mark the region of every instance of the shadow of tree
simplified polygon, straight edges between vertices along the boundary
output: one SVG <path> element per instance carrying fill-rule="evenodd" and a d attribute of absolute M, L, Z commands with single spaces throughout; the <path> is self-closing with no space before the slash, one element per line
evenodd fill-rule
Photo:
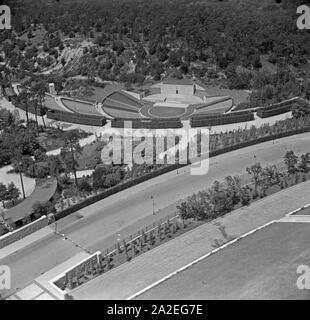
<path fill-rule="evenodd" d="M 213 248 L 218 248 L 227 243 L 228 243 L 233 240 L 236 239 L 237 235 L 229 235 L 226 230 L 226 226 L 222 224 L 219 222 L 218 222 L 214 225 L 218 226 L 218 229 L 222 237 L 220 238 L 215 239 L 213 244 L 212 245 Z"/>

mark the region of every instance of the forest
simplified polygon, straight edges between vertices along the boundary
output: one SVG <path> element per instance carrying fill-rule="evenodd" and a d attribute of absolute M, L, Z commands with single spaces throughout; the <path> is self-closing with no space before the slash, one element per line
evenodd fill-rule
<path fill-rule="evenodd" d="M 158 81 L 168 74 L 178 78 L 194 75 L 207 83 L 214 82 L 230 89 L 244 89 L 253 90 L 250 103 L 253 107 L 278 101 L 298 95 L 310 96 L 309 67 L 310 38 L 308 30 L 299 30 L 296 25 L 298 16 L 296 10 L 303 0 L 265 0 L 258 2 L 254 0 L 195 0 L 191 1 L 183 0 L 96 0 L 82 1 L 8 0 L 12 13 L 13 32 L 7 30 L 0 33 L 2 54 L 0 59 L 9 63 L 5 64 L 21 78 L 29 74 L 38 76 L 44 74 L 56 81 L 56 85 L 61 91 L 64 80 L 73 76 L 85 76 L 92 80 L 96 77 L 105 80 L 142 84 L 149 80 Z"/>

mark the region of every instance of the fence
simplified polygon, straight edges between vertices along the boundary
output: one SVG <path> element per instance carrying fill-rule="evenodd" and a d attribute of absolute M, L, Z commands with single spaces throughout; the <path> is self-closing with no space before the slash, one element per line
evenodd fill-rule
<path fill-rule="evenodd" d="M 124 238 L 120 239 L 121 243 L 118 248 L 117 242 L 114 246 L 113 246 L 101 252 L 107 256 L 113 255 L 115 253 L 120 249 L 123 249 L 124 247 L 123 243 L 125 242 L 127 245 L 133 242 L 138 239 L 145 234 L 147 234 L 154 230 L 158 229 L 159 226 L 163 226 L 164 225 L 169 221 L 174 221 L 174 220 L 179 218 L 179 214 L 175 211 L 173 214 L 166 216 L 164 220 L 163 218 L 152 224 L 148 225 L 144 228 L 129 236 Z"/>

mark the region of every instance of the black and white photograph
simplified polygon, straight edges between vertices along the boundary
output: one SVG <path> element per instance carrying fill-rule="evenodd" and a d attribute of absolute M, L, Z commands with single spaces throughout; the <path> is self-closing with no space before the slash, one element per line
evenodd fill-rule
<path fill-rule="evenodd" d="M 211 319 L 225 309 L 225 304 L 214 306 L 211 318 L 212 301 L 239 303 L 272 300 L 310 300 L 310 1 L 303 0 L 1 0 L 0 5 L 0 308 L 14 300 L 45 300 L 102 301 L 101 319 L 144 318 L 172 315 Z"/>

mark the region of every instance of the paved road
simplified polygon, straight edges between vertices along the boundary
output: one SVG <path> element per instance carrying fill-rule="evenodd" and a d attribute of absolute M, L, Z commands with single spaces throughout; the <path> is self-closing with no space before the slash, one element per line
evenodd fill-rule
<path fill-rule="evenodd" d="M 227 234 L 232 238 L 236 238 L 267 224 L 274 220 L 282 219 L 284 215 L 292 211 L 297 208 L 309 203 L 309 197 L 310 181 L 307 181 L 276 193 L 272 195 L 254 202 L 248 207 L 242 207 L 222 217 L 216 219 L 165 243 L 158 247 L 134 259 L 129 263 L 124 264 L 119 267 L 112 270 L 76 289 L 73 293 L 74 299 L 91 299 L 100 300 L 127 299 L 134 296 L 146 288 L 161 280 L 169 275 L 199 259 L 218 247 L 217 242 L 225 243 L 226 241 L 219 229 L 220 225 L 224 227 Z M 229 260 L 228 258 L 225 265 L 229 265 Z M 158 298 L 157 291 L 155 286 L 154 290 Z M 195 288 L 200 286 L 195 282 Z M 180 285 L 181 295 L 183 289 Z M 175 298 L 171 291 L 171 297 Z M 148 292 L 147 293 L 141 297 L 147 296 Z M 166 288 L 165 283 L 162 287 Z M 191 281 L 187 280 L 187 284 Z"/>
<path fill-rule="evenodd" d="M 126 235 L 121 230 L 128 230 L 130 226 L 144 218 L 153 216 L 152 202 L 149 196 L 154 196 L 156 210 L 165 209 L 166 213 L 175 211 L 175 203 L 196 191 L 208 187 L 216 180 L 221 180 L 227 175 L 244 173 L 245 168 L 254 163 L 254 157 L 263 164 L 279 162 L 286 150 L 292 149 L 297 153 L 310 151 L 310 135 L 307 133 L 286 138 L 242 149 L 210 159 L 210 172 L 204 176 L 190 176 L 188 168 L 179 173 L 171 172 L 119 193 L 81 210 L 58 224 L 58 230 L 65 234 L 78 244 L 93 250 L 106 248 L 108 239 L 117 238 L 117 234 Z M 11 292 L 18 288 L 22 288 L 33 280 L 37 276 L 71 257 L 80 250 L 70 242 L 60 239 L 58 235 L 51 235 L 19 252 L 0 260 L 0 264 L 8 264 L 12 270 L 12 281 L 13 287 Z M 160 216 L 160 211 L 153 217 Z"/>

